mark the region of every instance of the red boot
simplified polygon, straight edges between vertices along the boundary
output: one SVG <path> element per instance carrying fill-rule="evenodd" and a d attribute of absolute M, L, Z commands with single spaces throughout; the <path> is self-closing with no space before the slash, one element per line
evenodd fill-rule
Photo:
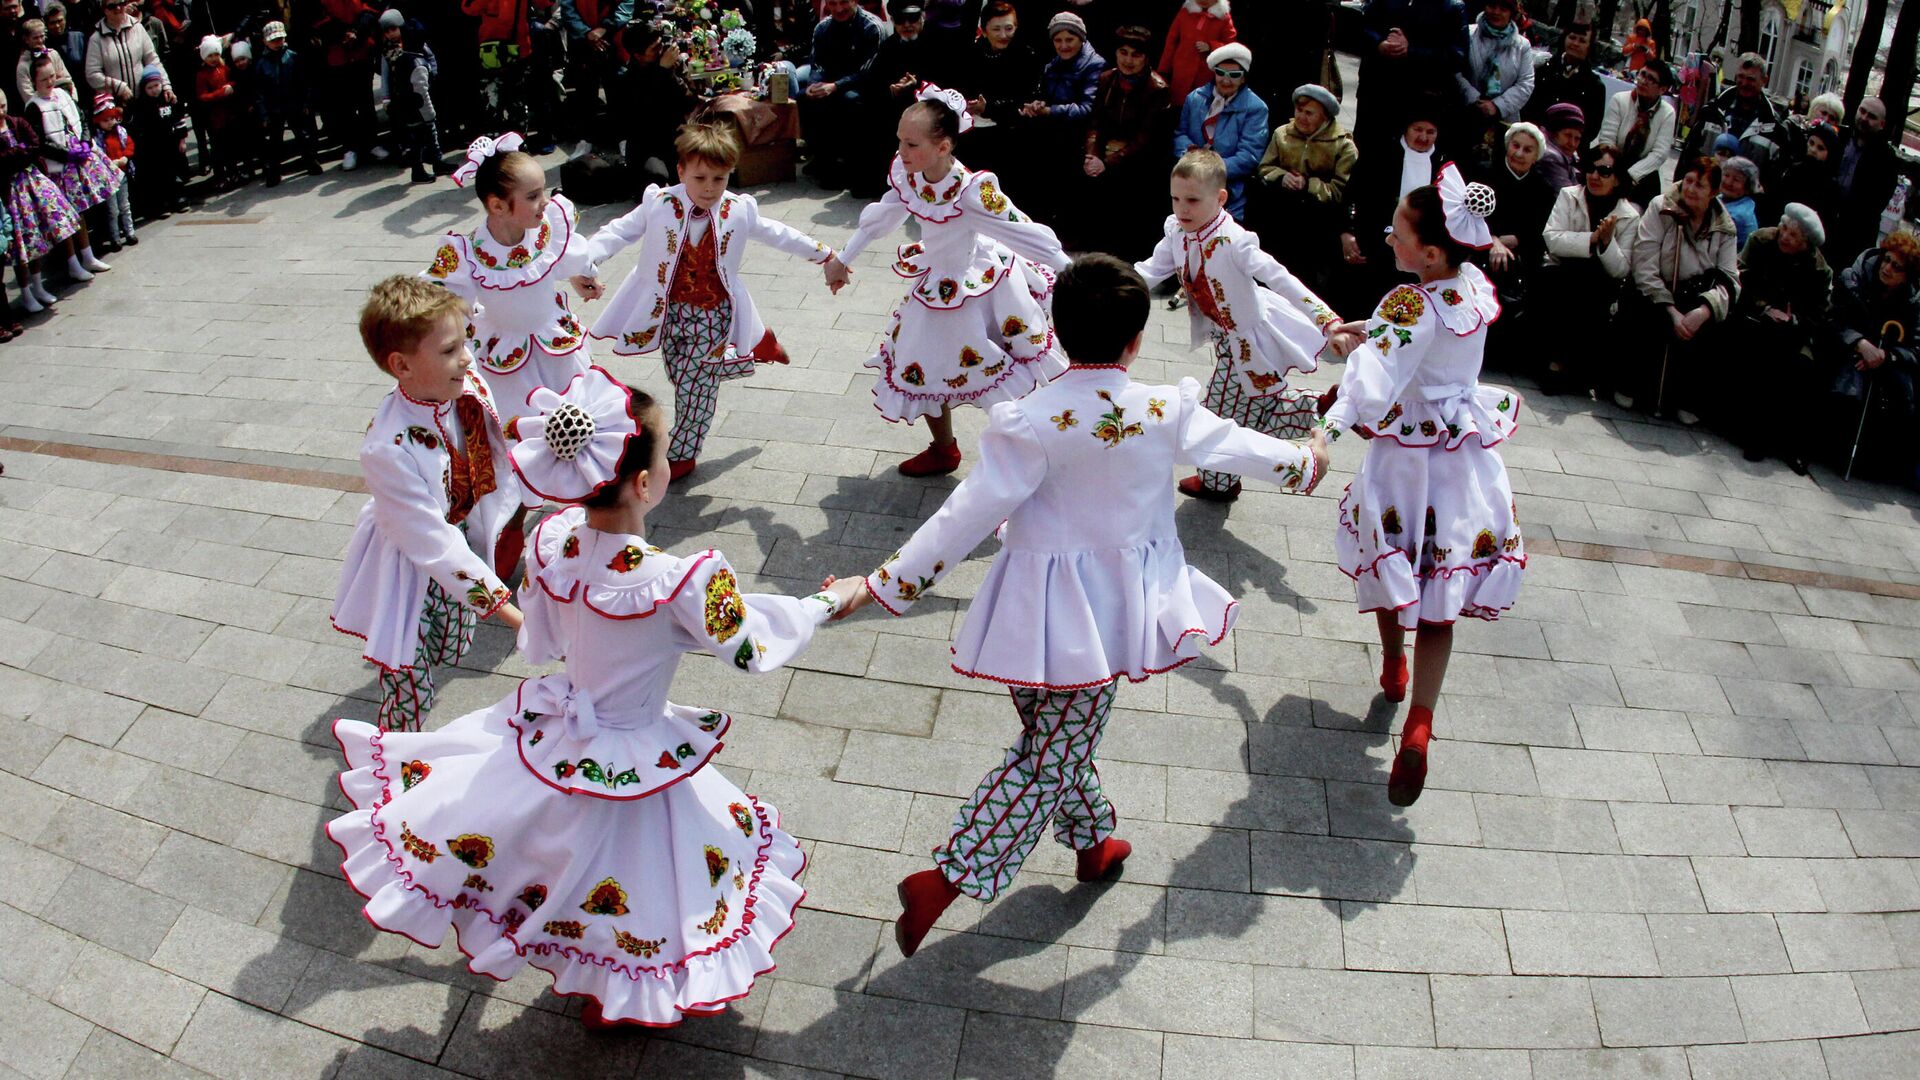
<path fill-rule="evenodd" d="M 1207 488 L 1197 474 L 1180 480 L 1176 486 L 1181 493 L 1201 500 L 1227 503 L 1237 500 L 1242 490 L 1240 482 L 1235 481 L 1231 487 L 1225 491 L 1219 491 Z"/>
<path fill-rule="evenodd" d="M 631 1021 L 608 1020 L 604 1016 L 600 1003 L 596 998 L 588 997 L 583 1006 L 580 1019 L 588 1031 L 599 1032 L 618 1031 L 624 1026 L 634 1025 Z"/>
<path fill-rule="evenodd" d="M 1389 800 L 1392 805 L 1404 807 L 1412 805 L 1422 793 L 1427 772 L 1427 752 L 1432 726 L 1432 714 L 1429 708 L 1416 705 L 1409 710 L 1401 735 L 1400 749 L 1391 768 L 1388 789 Z"/>
<path fill-rule="evenodd" d="M 926 935 L 941 914 L 961 893 L 937 868 L 915 873 L 900 881 L 897 892 L 904 911 L 896 923 L 896 941 L 904 957 L 910 957 L 915 953 Z"/>
<path fill-rule="evenodd" d="M 520 561 L 525 545 L 525 533 L 521 528 L 510 525 L 501 535 L 495 546 L 495 571 L 504 580 L 509 578 Z"/>
<path fill-rule="evenodd" d="M 1108 836 L 1093 847 L 1078 852 L 1076 878 L 1082 882 L 1093 882 L 1116 875 L 1133 849 L 1129 842 Z"/>
<path fill-rule="evenodd" d="M 899 472 L 910 477 L 930 477 L 950 474 L 956 470 L 961 462 L 962 454 L 956 441 L 945 444 L 933 443 L 924 451 L 902 462 L 898 467 Z"/>
<path fill-rule="evenodd" d="M 1385 700 L 1396 703 L 1404 700 L 1409 683 L 1408 666 L 1404 652 L 1399 656 L 1385 659 L 1379 681 Z"/>
<path fill-rule="evenodd" d="M 678 481 L 693 473 L 697 466 L 697 461 L 692 459 L 680 461 L 669 461 L 669 472 L 670 482 Z"/>

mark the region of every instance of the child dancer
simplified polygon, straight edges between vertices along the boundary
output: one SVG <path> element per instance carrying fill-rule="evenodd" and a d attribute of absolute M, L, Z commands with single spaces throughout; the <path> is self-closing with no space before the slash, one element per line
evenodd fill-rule
<path fill-rule="evenodd" d="M 668 488 L 659 408 L 593 368 L 560 393 L 535 391 L 545 415 L 524 417 L 512 463 L 529 487 L 572 507 L 541 522 L 521 600 L 527 607 L 518 647 L 531 663 L 565 662 L 565 672 L 528 680 L 500 702 L 429 734 L 389 734 L 347 719 L 334 725 L 348 764 L 340 784 L 356 808 L 327 826 L 346 856 L 341 867 L 375 926 L 436 946 L 451 924 L 474 972 L 506 980 L 529 962 L 553 975 L 557 993 L 588 996 L 583 1018 L 591 1028 L 626 1022 L 658 1027 L 722 1011 L 774 967 L 770 951 L 791 927 L 805 858 L 774 810 L 707 766 L 733 722 L 722 712 L 671 703 L 666 694 L 683 653 L 710 652 L 745 674 L 771 671 L 794 659 L 859 582 L 850 580 L 811 597 L 740 594 L 735 573 L 717 550 L 679 558 L 647 543 L 646 517 Z"/>
<path fill-rule="evenodd" d="M 41 282 L 40 259 L 58 244 L 64 242 L 80 228 L 80 217 L 61 189 L 40 169 L 40 140 L 36 131 L 22 118 L 9 115 L 4 95 L 0 95 L 0 185 L 11 227 L 11 239 L 6 251 L 14 263 L 22 296 L 21 309 L 29 314 L 42 312 L 58 298 Z"/>
<path fill-rule="evenodd" d="M 397 386 L 381 403 L 363 441 L 360 460 L 371 498 L 362 511 L 345 558 L 331 617 L 334 628 L 365 640 L 364 657 L 381 668 L 382 699 L 377 718 L 383 730 L 418 730 L 435 697 L 432 663 L 454 664 L 469 648 L 479 619 L 498 614 L 504 623 L 517 628 L 521 619 L 500 576 L 512 567 L 475 552 L 494 553 L 521 503 L 521 489 L 511 471 L 504 438 L 487 384 L 473 371 L 465 336 L 469 305 L 460 297 L 414 277 L 389 277 L 374 287 L 360 317 L 361 339 L 376 364 L 395 379 Z"/>
<path fill-rule="evenodd" d="M 76 227 L 67 243 L 67 274 L 72 281 L 84 282 L 112 268 L 94 255 L 84 216 L 85 212 L 110 199 L 119 179 L 116 171 L 95 151 L 72 95 L 54 84 L 53 54 L 47 53 L 32 60 L 31 69 L 35 93 L 27 99 L 23 110 L 29 124 L 40 137 L 41 170 L 55 182 L 76 214 Z"/>
<path fill-rule="evenodd" d="M 1293 492 L 1309 493 L 1325 471 L 1325 443 L 1317 433 L 1309 449 L 1244 429 L 1205 408 L 1192 378 L 1171 387 L 1130 382 L 1126 368 L 1138 354 L 1149 308 L 1148 287 L 1126 263 L 1099 254 L 1081 258 L 1061 276 L 1054 302 L 1055 327 L 1074 365 L 1042 389 L 991 408 L 978 463 L 935 515 L 891 558 L 869 575 L 847 612 L 872 600 L 901 615 L 1004 520 L 1003 547 L 980 588 L 953 650 L 955 672 L 1009 684 L 1023 734 L 956 815 L 952 835 L 934 852 L 936 868 L 911 875 L 898 888 L 903 907 L 895 939 L 910 956 L 939 915 L 961 892 L 989 901 L 1006 887 L 1053 817 L 1055 838 L 1078 851 L 1078 879 L 1091 882 L 1114 873 L 1132 848 L 1114 837 L 1116 813 L 1103 794 L 1093 757 L 1121 675 L 1137 682 L 1195 659 L 1199 640 L 1217 644 L 1236 621 L 1236 603 L 1222 588 L 1185 562 L 1166 478 L 1177 463 L 1250 472 Z"/>
<path fill-rule="evenodd" d="M 1450 655 L 1453 622 L 1461 616 L 1494 620 L 1517 600 L 1526 559 L 1514 501 L 1503 462 L 1491 449 L 1513 433 L 1521 399 L 1509 389 L 1478 385 L 1488 327 L 1501 313 L 1494 289 L 1470 258 L 1493 242 L 1486 220 L 1495 198 L 1483 184 L 1466 185 L 1450 163 L 1434 185 L 1415 189 L 1399 202 L 1389 240 L 1399 268 L 1420 280 L 1388 292 L 1372 319 L 1342 329 L 1364 332 L 1364 344 L 1353 345 L 1337 399 L 1322 422 L 1330 438 L 1349 428 L 1371 441 L 1366 457 L 1343 497 L 1335 539 L 1338 564 L 1355 582 L 1359 609 L 1376 614 L 1384 657 L 1380 684 L 1388 701 L 1400 702 L 1409 688 L 1404 633 L 1414 629 L 1413 696 L 1388 784 L 1393 805 L 1413 804 L 1423 790 L 1433 713 Z"/>
<path fill-rule="evenodd" d="M 462 186 L 472 185 L 486 212 L 485 221 L 469 233 L 449 233 L 425 274 L 473 305 L 467 331 L 504 423 L 532 413 L 527 397 L 538 387 L 561 387 L 587 369 L 589 357 L 585 331 L 572 312 L 564 287 L 568 281 L 585 300 L 599 296 L 599 287 L 582 275 L 588 268 L 585 238 L 576 235 L 577 220 L 573 206 L 563 195 L 547 193 L 544 172 L 534 157 L 520 151 L 523 136 L 513 132 L 474 140 L 452 178 Z"/>
<path fill-rule="evenodd" d="M 104 92 L 95 96 L 93 108 L 94 138 L 95 147 L 117 174 L 117 186 L 105 206 L 110 245 L 115 249 L 139 244 L 131 206 L 131 191 L 134 168 L 135 143 L 122 122 L 122 111 L 112 93 Z"/>
<path fill-rule="evenodd" d="M 720 382 L 750 375 L 756 362 L 788 363 L 788 356 L 762 321 L 738 271 L 749 239 L 826 266 L 830 275 L 839 264 L 832 250 L 797 230 L 762 215 L 753 196 L 727 191 L 728 180 L 743 151 L 732 125 L 686 126 L 675 141 L 680 184 L 665 188 L 650 184 L 636 208 L 597 233 L 588 243 L 588 259 L 594 268 L 638 240 L 642 245 L 639 261 L 590 330 L 594 337 L 614 340 L 613 351 L 626 357 L 661 351 L 668 377 L 674 387 L 674 423 L 666 448 L 671 479 L 677 480 L 693 472 L 714 414 Z"/>
<path fill-rule="evenodd" d="M 921 241 L 899 246 L 893 270 L 911 283 L 875 356 L 865 365 L 880 372 L 874 390 L 876 408 L 890 421 L 909 422 L 924 416 L 933 439 L 928 449 L 899 465 L 906 476 L 944 475 L 957 469 L 963 455 L 952 436 L 951 405 L 961 403 L 984 406 L 1021 397 L 1067 366 L 1054 344 L 1047 308 L 1055 273 L 1068 262 L 1053 231 L 1020 213 L 999 189 L 999 180 L 991 172 L 973 172 L 953 158 L 953 141 L 973 125 L 962 95 L 927 84 L 897 126 L 898 153 L 890 167 L 888 192 L 862 212 L 859 226 L 827 278 L 834 292 L 847 282 L 849 265 L 869 244 L 899 227 L 911 215 L 922 223 Z"/>
<path fill-rule="evenodd" d="M 1341 320 L 1322 300 L 1260 247 L 1258 237 L 1239 224 L 1225 209 L 1229 196 L 1225 161 L 1211 149 L 1194 148 L 1175 164 L 1170 182 L 1173 214 L 1165 222 L 1165 234 L 1150 259 L 1134 267 L 1154 287 L 1176 272 L 1190 298 L 1191 346 L 1211 343 L 1215 364 L 1203 401 L 1207 408 L 1252 430 L 1282 438 L 1304 439 L 1314 424 L 1319 396 L 1287 387 L 1286 378 L 1293 371 L 1314 371 L 1318 356 Z M 1204 469 L 1176 485 L 1183 494 L 1211 501 L 1232 502 L 1242 492 L 1239 476 Z"/>

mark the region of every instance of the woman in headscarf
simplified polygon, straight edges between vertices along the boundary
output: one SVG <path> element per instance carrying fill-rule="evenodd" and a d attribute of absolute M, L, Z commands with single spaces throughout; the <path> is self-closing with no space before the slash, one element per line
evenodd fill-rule
<path fill-rule="evenodd" d="M 1742 443 L 1747 461 L 1758 461 L 1786 446 L 1795 448 L 1789 462 L 1796 471 L 1805 474 L 1805 442 L 1782 428 L 1780 410 L 1773 404 L 1781 386 L 1808 383 L 1808 350 L 1814 333 L 1824 330 L 1833 276 L 1818 247 L 1825 238 L 1824 225 L 1816 213 L 1805 204 L 1787 205 L 1776 227 L 1756 229 L 1743 246 L 1739 260 L 1740 289 L 1731 326 L 1736 354 L 1748 368 L 1748 377 L 1741 380 L 1747 399 L 1731 433 Z"/>
<path fill-rule="evenodd" d="M 1434 184 L 1448 158 L 1436 148 L 1439 139 L 1438 110 L 1431 100 L 1416 97 L 1406 103 L 1409 119 L 1391 151 L 1361 157 L 1349 195 L 1345 230 L 1340 237 L 1342 259 L 1345 267 L 1334 303 L 1342 309 L 1357 309 L 1373 301 L 1397 281 L 1404 279 L 1384 238 L 1400 200 L 1414 189 Z"/>
<path fill-rule="evenodd" d="M 1167 148 L 1172 122 L 1172 101 L 1166 80 L 1149 68 L 1151 35 L 1145 26 L 1123 26 L 1115 32 L 1114 65 L 1100 76 L 1080 169 L 1085 181 L 1078 186 L 1084 197 L 1077 201 L 1075 238 L 1089 250 L 1101 251 L 1135 261 L 1149 253 L 1161 234 L 1160 215 L 1144 213 L 1145 207 L 1161 205 L 1166 195 Z"/>
<path fill-rule="evenodd" d="M 1228 169 L 1229 213 L 1244 225 L 1246 204 L 1245 183 L 1255 174 L 1269 136 L 1269 113 L 1267 105 L 1245 83 L 1253 55 L 1246 46 L 1236 43 L 1215 49 L 1207 59 L 1213 74 L 1212 81 L 1193 90 L 1185 100 L 1173 147 L 1176 158 L 1195 146 L 1211 148 L 1225 160 Z"/>

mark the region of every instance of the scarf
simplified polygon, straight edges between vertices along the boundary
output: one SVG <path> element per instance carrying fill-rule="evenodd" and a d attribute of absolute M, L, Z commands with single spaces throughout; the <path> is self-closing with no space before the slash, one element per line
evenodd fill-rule
<path fill-rule="evenodd" d="M 1504 29 L 1495 29 L 1489 22 L 1484 12 L 1477 18 L 1478 28 L 1486 37 L 1495 42 L 1503 42 L 1517 35 L 1518 24 L 1517 20 L 1510 20 Z"/>
<path fill-rule="evenodd" d="M 1211 96 L 1209 111 L 1203 122 L 1203 135 L 1209 147 L 1213 145 L 1215 128 L 1219 118 L 1229 103 L 1229 99 L 1222 97 L 1216 89 Z"/>
<path fill-rule="evenodd" d="M 454 402 L 454 410 L 464 438 L 464 451 L 457 451 L 449 445 L 449 508 L 446 520 L 451 524 L 458 524 L 466 519 L 479 499 L 493 492 L 497 486 L 484 406 L 472 393 L 465 393 Z"/>
<path fill-rule="evenodd" d="M 1501 94 L 1503 87 L 1499 74 L 1498 58 L 1506 43 L 1516 37 L 1518 25 L 1516 21 L 1510 20 L 1504 30 L 1497 30 L 1492 27 L 1483 12 L 1478 18 L 1477 30 L 1489 44 L 1485 59 L 1484 70 L 1478 73 L 1481 90 L 1489 98 L 1495 98 Z"/>
<path fill-rule="evenodd" d="M 1644 155 L 1649 132 L 1648 128 L 1663 99 L 1657 97 L 1649 103 L 1642 103 L 1636 94 L 1634 101 L 1636 106 L 1635 117 L 1621 147 L 1623 162 L 1629 164 L 1636 162 Z"/>
<path fill-rule="evenodd" d="M 1618 170 L 1616 174 L 1616 180 L 1613 193 L 1607 196 L 1595 196 L 1589 190 L 1583 193 L 1589 216 L 1589 223 L 1596 226 L 1614 211 L 1621 199 L 1625 181 L 1624 170 Z"/>
<path fill-rule="evenodd" d="M 1407 143 L 1404 136 L 1399 140 L 1403 153 L 1398 197 L 1404 198 L 1412 190 L 1433 183 L 1433 150 L 1422 152 L 1413 150 Z"/>

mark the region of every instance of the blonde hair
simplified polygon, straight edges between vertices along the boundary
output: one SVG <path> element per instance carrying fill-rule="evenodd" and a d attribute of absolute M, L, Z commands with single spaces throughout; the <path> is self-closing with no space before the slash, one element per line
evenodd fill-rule
<path fill-rule="evenodd" d="M 1172 171 L 1172 177 L 1195 180 L 1212 190 L 1225 190 L 1228 185 L 1228 170 L 1223 158 L 1215 151 L 1202 147 L 1192 147 L 1176 163 Z"/>
<path fill-rule="evenodd" d="M 674 144 L 679 161 L 683 165 L 692 160 L 698 160 L 730 170 L 736 167 L 743 152 L 736 125 L 729 123 L 689 124 L 681 128 Z"/>
<path fill-rule="evenodd" d="M 406 353 L 415 348 L 423 337 L 448 315 L 458 315 L 464 322 L 470 311 L 467 300 L 443 287 L 412 275 L 396 275 L 385 279 L 373 286 L 361 311 L 359 322 L 360 337 L 371 358 L 382 371 L 392 375 L 387 358 L 395 352 Z"/>

